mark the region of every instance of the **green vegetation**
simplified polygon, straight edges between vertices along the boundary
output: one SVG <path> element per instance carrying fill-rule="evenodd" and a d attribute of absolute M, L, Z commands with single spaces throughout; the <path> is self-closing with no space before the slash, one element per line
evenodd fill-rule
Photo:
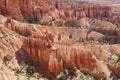
<path fill-rule="evenodd" d="M 62 24 L 56 21 L 54 23 L 56 27 L 62 26 Z"/>
<path fill-rule="evenodd" d="M 104 17 L 108 19 L 106 20 L 109 21 L 109 14 L 105 11 Z"/>
<path fill-rule="evenodd" d="M 70 64 L 68 68 L 67 69 L 70 76 L 74 76 L 76 72 L 77 71 L 74 63 L 72 62 L 70 62 Z"/>
<path fill-rule="evenodd" d="M 69 39 L 72 39 L 73 38 L 72 33 L 69 35 Z"/>
<path fill-rule="evenodd" d="M 80 39 L 76 40 L 76 42 L 84 42 L 84 39 L 82 38 L 78 38 Z"/>
<path fill-rule="evenodd" d="M 37 71 L 35 66 L 33 65 L 29 65 L 31 66 L 27 67 L 27 73 L 31 75 L 35 74 Z"/>
<path fill-rule="evenodd" d="M 120 37 L 117 42 L 119 45 L 120 41 Z"/>
<path fill-rule="evenodd" d="M 75 27 L 78 26 L 74 23 L 66 23 L 65 26 L 68 27 Z"/>
<path fill-rule="evenodd" d="M 61 34 L 58 34 L 58 40 L 61 40 Z"/>
<path fill-rule="evenodd" d="M 37 68 L 32 64 L 25 63 L 23 62 L 20 68 L 17 68 L 15 72 L 15 75 L 18 76 L 17 80 L 19 80 L 21 76 L 23 76 L 28 80 L 30 80 L 30 78 L 34 78 L 36 80 L 42 79 L 43 80 L 49 80 L 46 78 L 42 76 L 44 75 L 42 75 L 37 72 Z"/>
<path fill-rule="evenodd" d="M 98 77 L 94 77 L 95 80 L 99 80 L 99 78 Z"/>
<path fill-rule="evenodd" d="M 35 18 L 30 18 L 29 20 L 23 19 L 23 21 L 20 21 L 26 23 L 39 24 L 38 20 Z"/>
<path fill-rule="evenodd" d="M 74 80 L 72 79 L 77 80 L 99 80 L 99 79 L 96 75 L 96 78 L 94 75 L 94 77 L 88 74 L 85 74 L 78 70 L 77 69 L 75 66 L 76 65 L 72 62 L 70 62 L 69 66 L 64 65 L 63 68 L 64 66 L 64 71 L 62 72 L 57 76 L 58 80 Z M 103 77 L 102 75 L 101 80 L 107 80 L 106 76 L 103 74 Z M 115 78 L 114 80 L 116 80 L 116 75 Z"/>
<path fill-rule="evenodd" d="M 110 63 L 113 64 L 115 64 L 120 65 L 119 61 L 120 63 L 120 54 L 115 52 L 114 49 L 110 48 L 109 52 L 111 53 L 110 57 L 108 58 Z"/>
<path fill-rule="evenodd" d="M 90 38 L 85 38 L 87 39 L 80 38 L 77 40 L 75 41 L 78 42 L 86 42 L 90 43 L 103 45 L 106 44 L 112 45 L 113 44 L 120 44 L 120 38 L 114 38 L 110 37 L 109 39 L 109 37 L 107 38 L 99 39 L 98 41 L 94 41 L 94 39 Z"/>
<path fill-rule="evenodd" d="M 72 79 L 73 77 L 73 75 L 74 77 L 77 70 L 74 63 L 72 62 L 70 62 L 69 66 L 64 65 L 63 68 L 64 66 L 64 71 L 62 72 L 57 76 L 58 80 L 63 80 Z"/>
<path fill-rule="evenodd" d="M 29 38 L 33 38 L 32 37 L 28 32 L 27 34 L 26 32 L 25 37 Z"/>
<path fill-rule="evenodd" d="M 96 79 L 93 77 L 89 75 L 86 75 L 81 72 L 80 73 L 79 71 L 78 76 L 76 80 L 98 80 L 96 77 Z"/>
<path fill-rule="evenodd" d="M 104 76 L 103 75 L 102 80 L 107 80 L 106 76 Z"/>
<path fill-rule="evenodd" d="M 107 40 L 103 38 L 104 39 L 99 40 L 99 44 L 103 45 L 104 44 L 108 44 Z"/>
<path fill-rule="evenodd" d="M 69 66 L 64 65 L 63 68 L 64 66 L 64 72 L 63 70 L 64 73 L 67 77 L 68 78 L 72 79 L 76 74 L 77 69 L 74 63 L 72 61 L 71 63 L 70 61 Z"/>
<path fill-rule="evenodd" d="M 21 69 L 17 68 L 15 74 L 17 76 L 22 75 L 24 73 L 23 70 L 25 68 L 19 68 Z"/>
<path fill-rule="evenodd" d="M 19 33 L 18 29 L 15 29 L 14 32 L 19 34 Z"/>
<path fill-rule="evenodd" d="M 38 22 L 36 18 L 31 18 L 27 21 L 30 23 L 34 23 L 33 24 L 39 23 Z"/>
<path fill-rule="evenodd" d="M 67 80 L 67 77 L 65 73 L 61 72 L 58 76 L 58 80 Z"/>
<path fill-rule="evenodd" d="M 120 62 L 120 55 L 118 55 L 118 59 L 117 62 Z"/>
<path fill-rule="evenodd" d="M 118 80 L 118 79 L 116 75 L 113 75 L 113 80 Z"/>

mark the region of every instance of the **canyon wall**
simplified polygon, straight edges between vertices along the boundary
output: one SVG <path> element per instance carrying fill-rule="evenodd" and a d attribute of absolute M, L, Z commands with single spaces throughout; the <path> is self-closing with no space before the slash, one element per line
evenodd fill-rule
<path fill-rule="evenodd" d="M 49 76 L 58 74 L 65 69 L 63 66 L 65 65 L 68 67 L 71 62 L 75 63 L 75 65 L 80 71 L 102 78 L 101 74 L 104 73 L 106 76 L 108 80 L 110 80 L 110 77 L 111 73 L 116 75 L 120 79 L 119 66 L 111 63 L 112 59 L 111 56 L 115 57 L 113 60 L 117 61 L 118 57 L 115 56 L 120 54 L 119 53 L 119 45 L 100 45 L 100 43 L 87 43 L 87 39 L 91 38 L 95 41 L 103 40 L 105 39 L 108 43 L 111 39 L 116 41 L 113 41 L 118 43 L 120 35 L 118 31 L 116 26 L 110 23 L 105 21 L 110 21 L 115 23 L 115 22 L 119 20 L 117 17 L 113 16 L 111 7 L 105 6 L 93 5 L 95 6 L 81 5 L 77 4 L 73 2 L 65 3 L 62 2 L 58 0 L 59 1 L 54 2 L 47 0 L 0 0 L 0 13 L 3 15 L 8 16 L 12 16 L 7 19 L 7 20 L 4 25 L 0 26 L 0 55 L 1 59 L 4 63 L 4 58 L 9 55 L 8 54 L 16 57 L 16 53 L 22 49 L 25 51 L 24 54 L 28 54 L 30 57 L 32 61 L 36 66 L 38 68 L 39 72 Z M 31 20 L 44 25 L 53 25 L 53 23 L 57 23 L 66 24 L 72 26 L 76 25 L 76 24 L 80 23 L 80 25 L 87 25 L 88 28 L 84 29 L 79 29 L 63 27 L 45 26 L 37 25 L 22 23 L 16 21 L 14 22 L 11 17 L 12 17 L 17 20 L 23 21 L 24 22 L 27 20 Z M 88 26 L 93 26 L 92 30 L 89 30 L 91 27 Z M 87 17 L 91 18 L 89 19 L 85 18 Z M 99 29 L 95 27 L 99 26 Z M 82 40 L 86 40 L 84 41 L 82 43 Z M 97 19 L 101 19 L 101 20 L 97 20 Z M 106 20 L 104 21 L 100 21 L 102 20 Z M 113 51 L 109 51 L 112 49 Z"/>
<path fill-rule="evenodd" d="M 110 61 L 109 57 L 113 55 L 113 52 L 110 51 L 111 49 L 115 51 L 117 51 L 114 56 L 117 56 L 115 55 L 119 54 L 119 45 L 98 45 L 92 44 L 85 42 L 79 42 L 75 41 L 78 40 L 82 38 L 86 40 L 87 36 L 95 38 L 96 41 L 101 38 L 107 36 L 94 31 L 90 32 L 89 30 L 85 29 L 78 29 L 63 27 L 52 27 L 36 25 L 23 23 L 17 22 L 15 22 L 10 18 L 9 17 L 5 23 L 5 27 L 8 29 L 12 30 L 16 33 L 22 36 L 20 38 L 23 43 L 21 47 L 25 52 L 26 55 L 27 53 L 30 57 L 32 61 L 37 67 L 40 73 L 42 73 L 48 76 L 56 75 L 60 73 L 65 68 L 62 66 L 66 65 L 68 67 L 71 62 L 75 63 L 75 66 L 81 71 L 101 78 L 101 76 L 103 72 L 106 76 L 108 80 L 110 79 L 110 77 L 111 71 L 119 77 L 120 72 L 115 72 L 120 69 L 118 68 L 120 67 L 113 65 L 109 65 L 111 61 Z M 61 35 L 61 39 L 59 38 L 60 36 L 58 35 Z M 114 59 L 117 60 L 117 57 Z"/>
<path fill-rule="evenodd" d="M 112 21 L 113 16 L 112 12 L 112 8 L 107 6 L 91 5 L 92 6 L 84 5 L 80 5 L 76 3 L 72 2 L 66 3 L 64 3 L 58 0 L 58 1 L 41 0 L 35 0 L 37 1 L 31 0 L 15 0 L 17 1 L 11 0 L 4 0 L 6 1 L 0 0 L 0 13 L 7 16 L 11 16 L 15 19 L 22 21 L 29 20 L 35 20 L 39 23 L 44 24 L 51 25 L 53 20 L 55 19 L 55 21 L 60 22 L 62 22 L 70 25 L 74 25 L 78 22 L 77 21 L 84 17 L 87 17 L 100 19 L 110 21 Z"/>
<path fill-rule="evenodd" d="M 0 1 L 0 10 L 1 14 L 2 14 L 6 15 L 11 16 L 16 19 L 19 20 L 23 20 L 25 14 L 26 17 L 33 17 L 34 13 L 34 9 L 35 7 L 45 5 L 50 4 L 50 1 L 48 0 L 35 0 L 37 1 L 31 0 L 14 0 L 16 1 L 12 0 L 3 0 L 5 1 L 1 0 Z"/>

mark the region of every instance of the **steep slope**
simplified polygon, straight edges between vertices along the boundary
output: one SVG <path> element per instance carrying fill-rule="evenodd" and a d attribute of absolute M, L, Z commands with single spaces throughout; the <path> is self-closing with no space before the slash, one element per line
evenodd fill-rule
<path fill-rule="evenodd" d="M 120 73 L 115 71 L 119 71 L 119 60 L 118 62 L 119 56 L 119 45 L 105 45 L 107 44 L 101 45 L 101 43 L 91 42 L 89 44 L 89 40 L 84 41 L 76 42 L 78 40 L 84 38 L 82 39 L 87 39 L 87 37 L 91 37 L 93 34 L 93 36 L 95 39 L 99 39 L 97 35 L 100 35 L 100 38 L 107 36 L 96 32 L 95 31 L 91 32 L 88 31 L 90 30 L 84 29 L 78 29 L 63 27 L 50 27 L 38 25 L 29 24 L 17 22 L 15 22 L 10 18 L 9 17 L 5 23 L 5 27 L 3 27 L 14 31 L 18 34 L 21 35 L 21 38 L 19 38 L 23 43 L 21 47 L 25 52 L 22 52 L 28 54 L 32 61 L 36 66 L 38 68 L 39 72 L 44 74 L 45 75 L 50 77 L 54 74 L 55 75 L 59 74 L 60 72 L 64 70 L 63 64 L 67 66 L 65 67 L 69 67 L 70 62 L 71 62 L 75 63 L 76 67 L 81 71 L 85 73 L 90 74 L 93 76 L 96 76 L 100 78 L 102 77 L 102 73 L 104 73 L 107 79 L 110 80 L 110 75 L 113 74 L 115 74 L 118 78 L 120 77 L 119 75 Z M 22 50 L 20 49 L 16 50 L 18 51 Z M 94 36 L 96 33 L 96 37 Z M 60 37 L 61 35 L 61 39 Z M 103 69 L 104 67 L 104 71 Z"/>
<path fill-rule="evenodd" d="M 94 5 L 90 6 L 86 5 L 80 5 L 73 2 L 64 3 L 59 0 L 55 1 L 51 0 L 0 0 L 0 15 L 0 29 L 0 68 L 12 67 L 12 69 L 8 68 L 2 71 L 0 70 L 0 80 L 13 79 L 17 80 L 17 77 L 13 74 L 17 68 L 21 67 L 25 63 L 31 64 L 33 70 L 33 63 L 40 74 L 44 74 L 48 78 L 52 80 L 57 79 L 57 75 L 62 72 L 69 68 L 72 62 L 78 71 L 79 70 L 83 73 L 88 74 L 96 78 L 101 79 L 105 76 L 107 80 L 111 80 L 115 77 L 119 79 L 120 77 L 120 49 L 119 51 L 120 45 L 119 46 L 120 41 L 119 22 L 119 17 L 113 14 L 111 6 L 104 6 Z M 42 25 L 35 24 L 23 23 L 13 20 L 12 17 L 17 20 L 24 22 L 38 23 Z M 28 73 L 33 71 L 28 69 Z M 24 80 L 26 78 L 20 78 L 20 80 Z M 3 16 L 12 16 L 7 18 Z M 117 26 L 113 24 L 112 23 L 118 24 Z M 44 26 L 48 24 L 50 26 Z M 61 27 L 55 27 L 59 25 Z M 70 27 L 64 27 L 68 25 Z M 76 76 L 78 76 L 77 73 L 76 71 Z M 76 77 L 71 77 L 74 79 Z M 19 68 L 18 71 L 19 73 Z M 9 75 L 10 72 L 10 77 Z"/>
<path fill-rule="evenodd" d="M 16 34 L 12 31 L 8 29 L 4 28 L 6 27 L 0 26 L 0 46 L 1 44 L 0 49 L 0 55 L 1 53 L 0 57 L 2 61 L 3 59 L 4 60 L 5 56 L 9 55 L 14 56 L 15 56 L 15 52 L 19 49 L 20 49 L 22 45 L 22 41 L 20 40 L 20 36 Z M 13 59 L 15 59 L 14 57 Z M 13 65 L 15 65 L 14 63 Z M 4 54 L 3 55 L 3 53 L 4 53 Z M 4 61 L 3 61 L 3 62 L 4 62 Z"/>
<path fill-rule="evenodd" d="M 112 8 L 107 6 L 98 6 L 92 5 L 94 6 L 83 5 L 79 5 L 73 2 L 68 3 L 64 3 L 58 0 L 58 1 L 41 0 L 35 0 L 37 1 L 32 0 L 28 1 L 30 0 L 15 0 L 17 1 L 12 0 L 8 0 L 6 1 L 0 0 L 0 10 L 1 14 L 9 16 L 11 16 L 16 19 L 22 21 L 28 20 L 29 21 L 33 20 L 37 21 L 37 22 L 42 24 L 46 24 L 46 20 L 47 20 L 47 25 L 50 24 L 51 24 L 52 20 L 55 19 L 55 21 L 60 22 L 64 22 L 64 20 L 66 24 L 68 24 L 73 23 L 70 25 L 73 25 L 76 21 L 85 16 L 92 18 L 96 18 L 104 20 L 112 21 L 113 23 L 112 19 L 113 20 Z M 47 19 L 44 19 L 45 16 Z M 49 19 L 49 23 L 48 21 Z M 68 6 L 70 7 L 67 7 Z"/>

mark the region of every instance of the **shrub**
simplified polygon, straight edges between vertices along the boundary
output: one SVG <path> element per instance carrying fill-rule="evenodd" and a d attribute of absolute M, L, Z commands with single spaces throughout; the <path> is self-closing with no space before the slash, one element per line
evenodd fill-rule
<path fill-rule="evenodd" d="M 30 23 L 35 23 L 33 24 L 38 23 L 37 19 L 35 18 L 31 18 L 27 21 Z"/>
<path fill-rule="evenodd" d="M 99 78 L 98 77 L 94 77 L 95 80 L 99 80 Z"/>
<path fill-rule="evenodd" d="M 21 69 L 17 68 L 15 74 L 17 76 L 23 74 L 23 68 L 19 68 Z"/>
<path fill-rule="evenodd" d="M 19 30 L 17 29 L 15 29 L 14 32 L 19 34 Z"/>
<path fill-rule="evenodd" d="M 61 40 L 61 34 L 58 34 L 58 40 Z"/>
<path fill-rule="evenodd" d="M 25 33 L 25 37 L 29 38 L 33 37 L 31 35 L 27 33 L 26 35 Z"/>
<path fill-rule="evenodd" d="M 114 39 L 111 39 L 109 43 L 110 44 L 114 44 L 114 42 L 115 44 Z"/>
<path fill-rule="evenodd" d="M 107 80 L 106 76 L 104 75 L 103 74 L 102 80 Z"/>
<path fill-rule="evenodd" d="M 31 75 L 32 75 L 37 72 L 37 70 L 35 66 L 34 65 L 30 65 L 27 69 L 27 73 Z"/>
<path fill-rule="evenodd" d="M 117 42 L 119 45 L 120 41 L 120 37 Z"/>
<path fill-rule="evenodd" d="M 116 75 L 113 75 L 113 80 L 118 80 L 118 79 Z"/>
<path fill-rule="evenodd" d="M 80 39 L 76 40 L 76 42 L 84 42 L 84 39 L 82 38 L 78 38 Z"/>
<path fill-rule="evenodd" d="M 69 39 L 72 39 L 73 38 L 72 33 L 69 35 Z"/>
<path fill-rule="evenodd" d="M 67 80 L 66 73 L 65 75 L 62 71 L 57 77 L 58 77 L 58 80 Z"/>
<path fill-rule="evenodd" d="M 74 76 L 76 72 L 77 71 L 74 63 L 72 62 L 70 62 L 70 64 L 68 68 L 68 73 L 72 76 Z"/>
<path fill-rule="evenodd" d="M 55 21 L 54 23 L 56 27 L 62 26 L 63 25 L 59 22 Z"/>
<path fill-rule="evenodd" d="M 117 62 L 120 62 L 120 55 L 118 55 L 118 59 Z"/>

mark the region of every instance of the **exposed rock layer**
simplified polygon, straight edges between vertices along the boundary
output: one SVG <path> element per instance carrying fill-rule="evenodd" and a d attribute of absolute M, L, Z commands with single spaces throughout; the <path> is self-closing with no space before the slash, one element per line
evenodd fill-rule
<path fill-rule="evenodd" d="M 10 29 L 21 35 L 23 37 L 20 37 L 20 38 L 23 43 L 21 47 L 22 47 L 31 58 L 35 65 L 39 68 L 39 72 L 43 73 L 46 75 L 57 74 L 62 71 L 63 71 L 63 64 L 67 66 L 68 68 L 70 62 L 74 62 L 77 68 L 78 69 L 79 69 L 83 72 L 91 74 L 91 75 L 101 77 L 101 75 L 103 72 L 106 76 L 108 80 L 110 79 L 110 77 L 111 71 L 119 77 L 119 73 L 115 73 L 115 71 L 119 70 L 119 69 L 118 65 L 115 69 L 114 65 L 110 65 L 112 60 L 110 60 L 108 59 L 112 56 L 115 56 L 119 54 L 119 45 L 111 45 L 113 46 L 107 45 L 98 45 L 83 43 L 76 42 L 76 40 L 81 39 L 81 38 L 85 39 L 88 37 L 92 37 L 96 40 L 98 39 L 98 35 L 97 37 L 91 35 L 95 35 L 96 33 L 101 36 L 99 37 L 101 38 L 105 36 L 107 37 L 107 35 L 105 35 L 95 32 L 90 32 L 89 30 L 85 29 L 78 29 L 63 27 L 44 27 L 37 25 L 33 25 L 29 24 L 29 25 L 24 23 L 14 22 L 12 19 L 8 18 L 5 24 L 5 29 L 9 30 Z M 117 62 L 117 56 L 114 61 L 114 58 L 113 61 Z M 114 55 L 113 55 L 113 51 L 114 51 Z M 62 36 L 61 37 L 61 38 L 58 37 Z M 98 61 L 101 60 L 103 61 Z M 111 50 L 112 48 L 112 52 Z M 103 69 L 104 67 L 104 71 Z"/>
<path fill-rule="evenodd" d="M 11 0 L 5 0 L 7 1 L 0 0 L 0 10 L 1 14 L 11 16 L 16 19 L 19 20 L 24 21 L 25 19 L 30 20 L 37 20 L 38 24 L 40 22 L 41 24 L 45 24 L 49 25 L 52 24 L 52 20 L 55 19 L 56 21 L 61 23 L 62 22 L 71 25 L 75 25 L 75 23 L 79 20 L 84 17 L 96 18 L 98 19 L 107 20 L 115 23 L 115 22 L 119 21 L 117 17 L 113 17 L 112 10 L 112 8 L 107 6 L 91 6 L 83 5 L 79 5 L 73 2 L 71 2 L 67 4 L 60 1 L 56 1 L 42 0 L 35 0 L 37 1 L 31 0 L 15 0 L 17 1 Z M 68 6 L 70 7 L 67 7 Z"/>

